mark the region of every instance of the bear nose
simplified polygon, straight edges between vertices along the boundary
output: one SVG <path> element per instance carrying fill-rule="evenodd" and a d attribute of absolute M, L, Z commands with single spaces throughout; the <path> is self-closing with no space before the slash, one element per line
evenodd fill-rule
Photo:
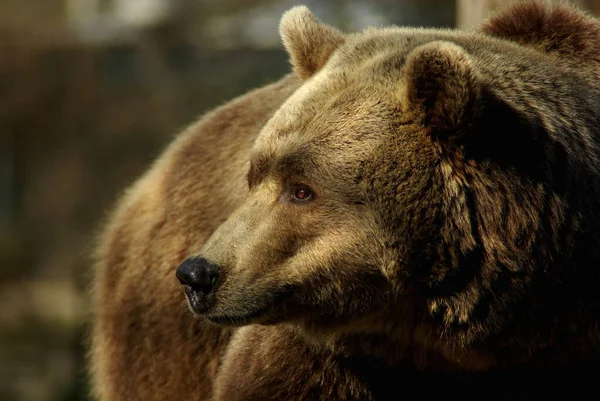
<path fill-rule="evenodd" d="M 183 261 L 178 267 L 176 271 L 176 275 L 182 285 L 186 285 L 195 291 L 201 292 L 206 295 L 211 292 L 218 278 L 219 267 L 205 259 L 200 257 L 190 257 Z"/>

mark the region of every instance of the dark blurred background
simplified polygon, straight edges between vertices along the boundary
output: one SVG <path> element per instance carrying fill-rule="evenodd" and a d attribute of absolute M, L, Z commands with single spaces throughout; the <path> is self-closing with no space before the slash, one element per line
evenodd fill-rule
<path fill-rule="evenodd" d="M 207 110 L 249 90 L 277 79 L 289 70 L 287 59 L 280 45 L 277 28 L 281 14 L 295 4 L 305 4 L 323 20 L 347 31 L 387 24 L 446 27 L 468 27 L 476 24 L 492 9 L 511 0 L 283 0 L 0 0 L 0 401 L 88 400 L 85 361 L 86 313 L 88 306 L 86 291 L 91 276 L 90 255 L 99 226 L 123 189 L 145 170 L 177 132 Z M 594 0 L 578 2 L 594 12 Z"/>

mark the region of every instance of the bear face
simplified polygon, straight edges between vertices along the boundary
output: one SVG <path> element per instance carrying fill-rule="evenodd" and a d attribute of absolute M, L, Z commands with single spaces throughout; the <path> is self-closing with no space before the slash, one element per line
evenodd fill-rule
<path fill-rule="evenodd" d="M 315 82 L 293 96 L 290 103 L 284 105 L 267 125 L 253 148 L 248 176 L 249 194 L 245 203 L 213 234 L 198 256 L 219 266 L 219 282 L 214 294 L 214 306 L 207 315 L 208 320 L 227 323 L 234 321 L 238 324 L 252 322 L 270 323 L 299 319 L 309 326 L 340 326 L 380 311 L 384 304 L 387 310 L 398 303 L 396 297 L 403 294 L 401 274 L 395 265 L 397 257 L 390 234 L 385 228 L 386 217 L 376 213 L 381 203 L 393 201 L 381 197 L 371 189 L 387 182 L 386 170 L 379 172 L 382 182 L 366 182 L 379 179 L 373 169 L 385 148 L 400 147 L 406 149 L 427 148 L 421 143 L 422 137 L 399 139 L 389 136 L 393 124 L 399 123 L 394 116 L 395 104 L 391 101 L 383 102 L 381 97 L 369 99 L 364 87 L 357 82 L 349 82 L 337 88 L 333 100 L 329 97 L 334 88 L 318 88 L 319 82 Z M 340 108 L 354 109 L 353 105 L 359 97 L 366 107 L 364 115 L 353 115 L 351 124 L 345 123 L 349 117 L 338 114 Z M 427 187 L 426 170 L 420 169 L 424 173 L 402 177 L 408 188 Z M 415 198 L 403 200 L 406 213 L 425 214 L 428 206 Z M 422 220 L 419 227 L 406 227 L 416 235 L 419 230 L 424 233 L 429 229 Z M 313 116 L 307 120 L 291 117 L 298 108 L 307 116 Z M 399 154 L 393 163 L 410 163 Z M 415 189 L 410 195 L 422 198 L 423 192 Z M 433 157 L 433 153 L 425 151 L 422 158 Z M 425 167 L 432 164 L 421 161 Z"/>
<path fill-rule="evenodd" d="M 281 33 L 296 73 L 306 80 L 265 125 L 252 149 L 246 200 L 211 237 L 200 251 L 177 269 L 193 311 L 220 325 L 236 325 L 289 323 L 310 334 L 367 332 L 392 333 L 430 330 L 449 348 L 470 346 L 485 341 L 488 352 L 496 342 L 505 348 L 536 340 L 542 348 L 552 344 L 550 322 L 567 323 L 569 314 L 582 302 L 581 294 L 554 304 L 552 314 L 544 311 L 543 295 L 582 290 L 570 273 L 574 266 L 589 266 L 597 255 L 577 255 L 577 249 L 596 242 L 596 237 L 580 242 L 579 237 L 591 234 L 594 225 L 582 221 L 595 217 L 577 187 L 597 174 L 586 166 L 596 164 L 573 156 L 578 148 L 589 155 L 590 117 L 581 117 L 599 91 L 580 76 L 537 51 L 481 36 L 446 31 L 399 29 L 371 30 L 348 36 L 317 21 L 307 9 L 298 6 L 283 17 Z M 598 275 L 588 270 L 577 272 L 595 283 Z M 509 327 L 512 333 L 506 343 L 501 333 Z M 591 96 L 577 98 L 584 88 Z M 587 185 L 588 195 L 598 191 Z"/>
<path fill-rule="evenodd" d="M 359 65 L 348 73 L 332 64 L 330 68 L 321 71 L 290 98 L 263 129 L 252 150 L 248 174 L 249 194 L 244 204 L 213 234 L 198 256 L 219 267 L 216 288 L 195 307 L 211 321 L 223 324 L 273 323 L 296 321 L 313 330 L 343 329 L 344 325 L 370 327 L 398 316 L 382 316 L 381 312 L 415 308 L 411 300 L 399 301 L 407 294 L 405 277 L 411 263 L 416 263 L 415 249 L 431 238 L 441 204 L 439 182 L 432 181 L 437 158 L 432 140 L 409 125 L 401 110 L 403 93 L 385 88 L 399 87 L 403 70 L 387 77 L 373 76 L 367 68 Z M 405 237 L 401 248 L 394 241 L 400 229 Z M 370 68 L 385 68 L 386 59 Z M 389 215 L 381 214 L 392 205 L 395 211 Z M 356 74 L 354 70 L 363 68 L 365 74 Z M 415 312 L 400 313 L 402 319 Z M 307 15 L 295 15 L 295 21 Z M 340 39 L 332 30 L 333 40 Z"/>

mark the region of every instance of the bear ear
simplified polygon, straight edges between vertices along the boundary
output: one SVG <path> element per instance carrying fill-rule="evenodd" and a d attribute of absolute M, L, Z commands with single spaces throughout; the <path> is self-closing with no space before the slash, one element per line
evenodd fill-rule
<path fill-rule="evenodd" d="M 450 42 L 436 41 L 418 47 L 408 55 L 404 71 L 404 101 L 405 111 L 423 120 L 428 132 L 436 139 L 455 139 L 473 119 L 480 102 L 482 87 L 479 81 L 477 72 L 468 55 L 461 47 Z"/>
<path fill-rule="evenodd" d="M 326 62 L 335 49 L 343 43 L 345 39 L 345 35 L 336 29 L 321 22 L 304 6 L 297 6 L 286 12 L 282 17 L 279 27 L 280 34 L 285 48 L 290 56 L 290 60 L 294 70 L 300 78 L 306 79 L 319 70 Z"/>

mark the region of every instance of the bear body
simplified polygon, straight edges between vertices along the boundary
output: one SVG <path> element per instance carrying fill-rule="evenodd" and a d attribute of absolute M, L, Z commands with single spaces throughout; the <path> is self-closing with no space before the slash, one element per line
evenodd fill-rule
<path fill-rule="evenodd" d="M 549 395 L 568 388 L 572 395 L 594 385 L 585 375 L 600 368 L 600 215 L 600 22 L 568 6 L 528 1 L 494 16 L 477 32 L 400 28 L 370 29 L 350 36 L 321 23 L 303 6 L 285 13 L 279 28 L 296 74 L 220 107 L 182 134 L 125 196 L 103 234 L 98 253 L 92 357 L 96 390 L 101 399 L 296 400 L 392 400 L 416 392 L 424 397 L 456 395 L 465 398 L 516 399 Z"/>

